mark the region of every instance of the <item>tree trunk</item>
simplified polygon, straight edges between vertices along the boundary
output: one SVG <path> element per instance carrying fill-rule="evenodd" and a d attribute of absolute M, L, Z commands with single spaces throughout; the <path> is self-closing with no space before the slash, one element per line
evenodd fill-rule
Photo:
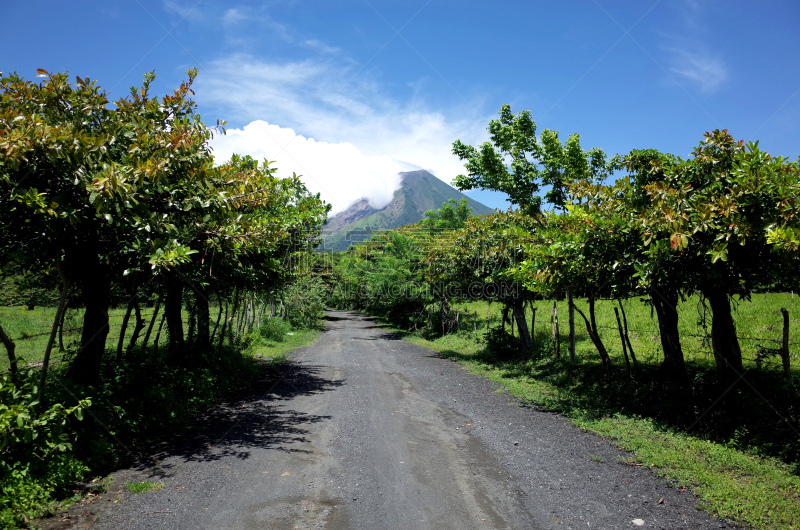
<path fill-rule="evenodd" d="M 225 337 L 226 330 L 229 322 L 229 304 L 227 301 L 225 304 L 225 315 L 222 328 L 220 332 L 219 345 L 220 349 L 223 346 Z"/>
<path fill-rule="evenodd" d="M 709 302 L 712 312 L 712 346 L 718 370 L 725 378 L 729 379 L 742 373 L 742 356 L 731 311 L 730 300 L 727 294 L 716 291 L 704 293 Z"/>
<path fill-rule="evenodd" d="M 135 302 L 132 299 L 128 304 L 121 326 L 116 353 L 116 359 L 117 363 L 121 363 L 122 359 L 122 355 L 125 335 L 131 313 L 132 313 Z"/>
<path fill-rule="evenodd" d="M 169 337 L 169 349 L 171 355 L 179 355 L 178 350 L 182 349 L 184 342 L 184 338 L 182 316 L 183 282 L 175 275 L 171 275 L 167 278 L 166 293 L 166 300 L 164 314 L 166 318 L 167 329 Z"/>
<path fill-rule="evenodd" d="M 639 365 L 637 360 L 629 338 L 628 328 L 626 315 L 623 304 L 622 305 L 621 300 L 618 300 L 619 307 L 622 315 L 624 331 L 625 335 L 625 340 L 633 363 Z"/>
<path fill-rule="evenodd" d="M 610 358 L 600 336 L 596 323 L 595 302 L 597 301 L 593 298 L 589 298 L 589 315 L 594 339 L 593 340 L 606 367 L 610 369 L 612 365 Z"/>
<path fill-rule="evenodd" d="M 0 342 L 5 346 L 9 360 L 11 377 L 15 382 L 18 371 L 17 361 L 15 353 L 15 343 L 8 336 L 0 325 Z"/>
<path fill-rule="evenodd" d="M 154 352 L 157 356 L 159 347 L 161 333 L 164 323 L 167 319 L 166 308 L 160 322 L 154 341 L 155 350 Z"/>
<path fill-rule="evenodd" d="M 153 327 L 160 309 L 162 299 L 162 295 L 159 295 L 156 302 L 154 307 L 154 311 L 149 324 L 143 343 L 143 349 L 147 348 Z"/>
<path fill-rule="evenodd" d="M 142 317 L 140 305 L 137 299 L 134 307 L 135 317 L 136 321 L 132 335 L 131 339 L 126 350 L 126 351 L 130 352 L 135 346 L 138 340 L 139 336 L 141 332 L 144 328 L 146 323 L 145 319 Z"/>
<path fill-rule="evenodd" d="M 526 319 L 525 321 L 524 307 L 521 300 L 514 300 L 514 313 L 520 337 L 524 346 L 526 351 L 530 353 L 533 348 L 530 334 L 528 329 Z"/>
<path fill-rule="evenodd" d="M 209 332 L 210 322 L 210 313 L 208 293 L 202 285 L 198 284 L 197 286 L 195 315 L 197 320 L 197 343 L 201 349 L 206 350 L 210 345 L 210 336 Z"/>
<path fill-rule="evenodd" d="M 81 339 L 81 345 L 74 359 L 68 375 L 75 383 L 87 385 L 98 385 L 101 381 L 101 365 L 109 329 L 109 318 L 108 314 L 110 297 L 110 281 L 107 275 L 100 268 L 99 261 L 96 254 L 87 266 L 81 282 L 82 301 L 85 307 Z"/>
<path fill-rule="evenodd" d="M 551 313 L 551 327 L 552 339 L 554 350 L 555 358 L 560 360 L 560 335 L 558 319 L 557 305 L 556 300 L 553 300 L 553 307 Z"/>
<path fill-rule="evenodd" d="M 617 321 L 619 334 L 620 336 L 624 357 L 628 373 L 630 374 L 631 367 L 627 351 L 627 346 L 625 340 L 624 332 L 619 314 L 618 308 L 614 307 L 615 316 Z"/>
<path fill-rule="evenodd" d="M 659 287 L 651 290 L 651 300 L 657 316 L 664 359 L 662 366 L 666 371 L 681 373 L 685 372 L 685 364 L 678 329 L 678 317 L 677 306 L 679 298 L 678 291 Z"/>
<path fill-rule="evenodd" d="M 213 331 L 212 330 L 208 343 L 210 347 L 212 345 L 217 332 L 222 315 L 223 311 L 223 302 L 221 297 L 218 292 L 218 301 L 219 307 L 218 314 Z"/>
<path fill-rule="evenodd" d="M 597 330 L 595 318 L 595 301 L 593 298 L 589 298 L 589 311 L 590 315 L 589 319 L 576 305 L 575 309 L 584 320 L 587 331 L 601 358 L 601 361 L 606 368 L 610 369 L 612 365 L 610 358 Z"/>

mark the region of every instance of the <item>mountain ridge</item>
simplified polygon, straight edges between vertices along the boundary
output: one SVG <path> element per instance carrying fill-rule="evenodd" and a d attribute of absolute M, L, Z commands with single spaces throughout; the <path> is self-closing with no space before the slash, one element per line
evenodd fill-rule
<path fill-rule="evenodd" d="M 414 223 L 424 218 L 425 211 L 439 208 L 451 198 L 459 200 L 466 198 L 474 216 L 492 214 L 494 210 L 460 192 L 424 170 L 400 172 L 402 180 L 400 188 L 394 192 L 392 200 L 384 207 L 379 209 L 372 206 L 366 198 L 362 198 L 343 211 L 330 218 L 324 228 L 320 238 L 321 242 L 317 250 L 346 250 L 353 243 L 368 239 L 376 231 L 387 230 Z"/>

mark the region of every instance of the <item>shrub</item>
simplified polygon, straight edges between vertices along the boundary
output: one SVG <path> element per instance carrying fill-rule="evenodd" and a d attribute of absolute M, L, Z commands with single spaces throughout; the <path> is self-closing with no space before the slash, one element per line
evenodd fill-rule
<path fill-rule="evenodd" d="M 0 376 L 0 526 L 7 527 L 17 525 L 44 513 L 54 496 L 63 496 L 75 481 L 82 479 L 89 469 L 73 456 L 74 434 L 68 428 L 68 423 L 73 418 L 81 421 L 83 409 L 91 405 L 90 399 L 80 400 L 77 406 L 65 407 L 62 403 L 56 402 L 43 411 L 39 411 L 37 380 L 39 374 L 30 370 L 18 374 L 14 381 L 9 374 Z"/>
<path fill-rule="evenodd" d="M 284 342 L 286 339 L 286 334 L 292 330 L 291 325 L 280 318 L 277 317 L 264 321 L 258 331 L 259 335 L 265 340 L 275 342 Z"/>

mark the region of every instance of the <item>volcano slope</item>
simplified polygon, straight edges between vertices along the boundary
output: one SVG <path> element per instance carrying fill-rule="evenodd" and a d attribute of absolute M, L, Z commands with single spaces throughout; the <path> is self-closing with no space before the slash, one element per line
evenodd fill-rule
<path fill-rule="evenodd" d="M 568 529 L 662 528 L 667 529 L 733 528 L 697 509 L 695 496 L 670 487 L 648 470 L 622 463 L 631 458 L 599 437 L 582 431 L 561 417 L 531 409 L 498 390 L 497 385 L 470 373 L 427 349 L 402 341 L 369 318 L 353 312 L 329 312 L 326 331 L 313 346 L 296 351 L 289 362 L 272 367 L 273 372 L 253 394 L 227 403 L 205 419 L 202 433 L 166 451 L 149 464 L 116 472 L 111 490 L 80 509 L 89 510 L 98 529 L 253 529 L 257 528 L 406 529 Z M 130 494 L 121 484 L 147 480 L 163 484 L 163 490 Z"/>

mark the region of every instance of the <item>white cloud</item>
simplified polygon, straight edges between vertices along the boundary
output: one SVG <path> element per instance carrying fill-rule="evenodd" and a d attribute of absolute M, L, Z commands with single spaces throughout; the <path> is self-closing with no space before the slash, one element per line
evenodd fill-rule
<path fill-rule="evenodd" d="M 366 155 L 352 144 L 319 142 L 298 135 L 291 129 L 257 120 L 240 129 L 229 129 L 226 136 L 218 136 L 211 142 L 216 159 L 221 162 L 230 158 L 232 153 L 247 154 L 259 160 L 267 159 L 276 162 L 278 176 L 285 177 L 293 172 L 303 176 L 303 180 L 312 192 L 321 193 L 323 198 L 333 206 L 332 215 L 342 210 L 360 198 L 367 197 L 375 208 L 380 208 L 389 203 L 400 182 L 399 172 L 420 169 L 416 166 L 396 161 L 387 155 Z"/>
<path fill-rule="evenodd" d="M 226 11 L 222 17 L 223 27 L 229 28 L 236 25 L 241 22 L 247 20 L 247 16 L 242 8 L 231 8 Z"/>
<path fill-rule="evenodd" d="M 341 51 L 339 48 L 325 44 L 324 42 L 314 39 L 308 39 L 303 42 L 304 46 L 305 46 L 313 50 L 318 51 L 324 54 L 333 54 L 338 53 Z"/>
<path fill-rule="evenodd" d="M 704 92 L 713 92 L 728 79 L 728 73 L 725 64 L 720 60 L 703 53 L 692 52 L 684 49 L 675 49 L 671 51 L 674 53 L 672 71 L 696 84 Z"/>
<path fill-rule="evenodd" d="M 475 145 L 486 138 L 485 128 L 491 116 L 477 115 L 474 110 L 479 104 L 455 107 L 446 111 L 428 109 L 417 97 L 410 103 L 401 103 L 385 96 L 381 85 L 353 68 L 328 61 L 308 60 L 281 64 L 264 62 L 245 55 L 233 55 L 214 62 L 209 70 L 198 78 L 197 95 L 202 104 L 212 103 L 248 125 L 214 141 L 217 158 L 221 161 L 234 152 L 277 161 L 280 173 L 295 171 L 303 176 L 309 188 L 329 197 L 336 213 L 366 195 L 377 207 L 386 204 L 399 184 L 396 172 L 422 167 L 448 183 L 458 174 L 464 172 L 463 165 L 451 152 L 452 142 L 457 139 Z"/>

